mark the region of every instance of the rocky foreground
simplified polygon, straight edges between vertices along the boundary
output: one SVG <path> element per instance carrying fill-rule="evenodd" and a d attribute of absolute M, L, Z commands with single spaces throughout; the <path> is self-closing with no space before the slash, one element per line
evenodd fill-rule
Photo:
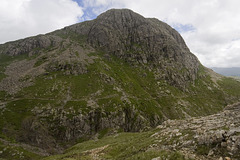
<path fill-rule="evenodd" d="M 62 159 L 70 159 L 74 160 L 83 159 L 101 160 L 108 159 L 139 159 L 162 160 L 182 160 L 186 159 L 203 160 L 207 159 L 212 160 L 236 160 L 240 159 L 240 103 L 235 103 L 235 104 L 227 106 L 225 108 L 222 112 L 204 117 L 198 117 L 188 118 L 184 120 L 168 120 L 164 122 L 155 129 L 151 131 L 139 133 L 112 133 L 101 138 L 97 133 L 94 139 L 77 144 L 66 150 L 63 154 L 59 155 L 50 156 L 39 151 L 30 149 L 24 145 L 18 145 L 26 150 L 42 156 L 35 159 L 55 160 Z M 8 147 L 0 151 L 0 157 L 8 152 L 14 156 L 24 160 L 27 155 L 23 155 L 19 152 L 15 152 L 13 147 L 17 144 L 8 144 L 3 141 Z"/>
<path fill-rule="evenodd" d="M 228 160 L 233 159 L 239 159 L 240 157 L 240 102 L 226 107 L 224 111 L 217 114 L 212 115 L 204 117 L 196 118 L 191 118 L 184 120 L 170 120 L 166 121 L 161 125 L 156 128 L 162 129 L 151 136 L 156 138 L 156 143 L 152 145 L 150 149 L 171 150 L 176 150 L 181 151 L 185 158 L 196 159 L 218 159 L 220 160 L 224 158 Z M 158 158 L 153 159 L 157 160 Z"/>

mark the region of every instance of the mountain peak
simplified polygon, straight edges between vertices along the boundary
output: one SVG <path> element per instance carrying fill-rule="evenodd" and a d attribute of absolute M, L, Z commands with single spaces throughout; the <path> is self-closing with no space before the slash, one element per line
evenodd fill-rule
<path fill-rule="evenodd" d="M 109 39 L 105 40 L 107 38 L 112 38 L 113 36 L 117 39 L 114 40 L 123 39 L 127 39 L 131 41 L 131 43 L 151 43 L 154 45 L 158 46 L 158 47 L 164 43 L 164 41 L 169 41 L 166 43 L 171 43 L 177 46 L 181 50 L 189 52 L 189 50 L 180 34 L 174 29 L 170 26 L 165 23 L 154 18 L 146 18 L 139 14 L 131 10 L 127 9 L 112 9 L 105 12 L 100 15 L 92 22 L 92 26 L 88 33 L 89 39 L 90 41 L 94 41 L 98 39 L 97 43 L 102 46 L 106 46 L 105 42 L 109 44 Z M 149 42 L 149 39 L 151 39 L 154 41 Z M 108 45 L 107 49 L 108 51 L 110 46 Z M 102 41 L 103 36 L 106 38 Z M 95 35 L 92 39 L 91 35 Z M 112 35 L 105 35 L 110 33 Z M 116 46 L 112 47 L 114 48 L 116 49 Z M 121 48 L 125 48 L 122 45 Z M 157 50 L 159 51 L 159 47 Z"/>
<path fill-rule="evenodd" d="M 133 20 L 140 19 L 144 19 L 144 17 L 137 13 L 129 9 L 111 9 L 107 11 L 98 16 L 97 19 L 102 20 L 116 21 L 117 23 L 118 21 L 127 22 Z"/>
<path fill-rule="evenodd" d="M 188 81 L 195 81 L 200 63 L 198 60 L 189 50 L 180 34 L 174 29 L 165 23 L 152 18 L 146 18 L 128 9 L 113 9 L 103 13 L 94 20 L 93 20 L 90 28 L 87 33 L 89 43 L 94 47 L 101 49 L 109 54 L 114 55 L 131 63 L 147 64 L 152 67 L 155 66 L 160 70 L 165 72 L 160 78 L 168 79 L 173 84 L 180 87 L 184 87 Z M 185 70 L 184 75 L 180 75 L 181 71 L 179 70 Z M 172 71 L 170 75 L 169 72 L 170 67 Z"/>

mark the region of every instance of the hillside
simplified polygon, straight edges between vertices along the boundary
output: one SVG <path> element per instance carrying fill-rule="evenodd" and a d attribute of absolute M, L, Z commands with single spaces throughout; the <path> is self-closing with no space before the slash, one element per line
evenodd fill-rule
<path fill-rule="evenodd" d="M 190 51 L 179 33 L 165 23 L 153 18 L 146 18 L 128 9 L 118 10 L 114 9 L 101 14 L 94 20 L 72 25 L 45 35 L 40 35 L 0 45 L 0 115 L 0 157 L 8 159 L 38 159 L 47 155 L 61 153 L 67 148 L 77 143 L 91 145 L 92 141 L 87 140 L 104 138 L 110 135 L 121 135 L 123 139 L 129 135 L 135 135 L 144 136 L 150 134 L 152 129 L 169 119 L 180 119 L 211 115 L 223 110 L 225 106 L 238 101 L 240 96 L 240 82 L 217 74 L 203 66 Z M 131 133 L 149 131 L 142 133 Z"/>
<path fill-rule="evenodd" d="M 168 120 L 166 121 L 155 129 L 147 132 L 139 133 L 121 133 L 113 136 L 105 137 L 99 140 L 93 140 L 81 143 L 78 144 L 68 149 L 64 154 L 45 158 L 44 160 L 54 160 L 71 158 L 72 160 L 77 159 L 140 159 L 144 160 L 148 159 L 156 160 L 160 159 L 179 160 L 189 159 L 200 160 L 206 159 L 210 160 L 233 159 L 239 159 L 240 157 L 239 151 L 240 135 L 239 136 L 240 130 L 239 126 L 240 122 L 240 104 L 239 103 L 229 106 L 227 106 L 225 110 L 217 114 L 198 118 L 188 118 L 184 120 Z"/>

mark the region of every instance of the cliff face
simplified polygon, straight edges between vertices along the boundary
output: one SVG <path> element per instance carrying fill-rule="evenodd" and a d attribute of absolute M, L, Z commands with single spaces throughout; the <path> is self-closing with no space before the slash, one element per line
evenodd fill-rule
<path fill-rule="evenodd" d="M 239 83 L 216 74 L 202 66 L 196 57 L 190 52 L 180 34 L 168 25 L 156 19 L 145 18 L 130 10 L 124 9 L 122 10 L 110 10 L 100 15 L 94 20 L 72 25 L 45 35 L 40 35 L 0 45 L 0 136 L 9 139 L 39 147 L 52 152 L 73 143 L 95 137 L 100 138 L 106 135 L 118 132 L 135 132 L 147 130 L 160 124 L 165 120 L 207 115 L 222 110 L 224 106 L 239 99 L 240 95 L 240 87 Z"/>
<path fill-rule="evenodd" d="M 122 10 L 110 10 L 98 16 L 96 20 L 83 24 L 78 24 L 71 27 L 67 28 L 76 33 L 87 36 L 88 43 L 95 48 L 98 48 L 105 51 L 109 54 L 114 55 L 131 63 L 132 64 L 142 64 L 150 68 L 157 68 L 156 73 L 158 78 L 162 78 L 167 80 L 176 86 L 184 88 L 187 82 L 193 82 L 196 78 L 200 63 L 196 57 L 190 52 L 184 41 L 178 32 L 165 23 L 155 19 L 145 18 L 138 14 L 126 9 Z"/>

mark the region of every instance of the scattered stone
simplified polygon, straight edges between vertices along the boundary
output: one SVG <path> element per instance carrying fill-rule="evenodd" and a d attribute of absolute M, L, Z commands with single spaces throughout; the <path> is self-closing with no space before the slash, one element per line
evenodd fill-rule
<path fill-rule="evenodd" d="M 210 150 L 208 154 L 208 156 L 213 156 L 214 155 L 214 151 L 212 150 Z"/>
<path fill-rule="evenodd" d="M 159 144 L 157 145 L 162 149 L 179 150 L 184 153 L 186 157 L 189 157 L 190 153 L 197 157 L 192 159 L 204 159 L 202 158 L 197 158 L 200 156 L 195 153 L 198 149 L 202 152 L 208 151 L 209 152 L 202 155 L 207 159 L 212 159 L 224 150 L 226 150 L 229 155 L 236 156 L 240 157 L 240 128 L 236 127 L 226 128 L 231 124 L 240 124 L 240 106 L 233 105 L 233 107 L 229 106 L 223 111 L 217 114 L 204 117 L 194 118 L 189 118 L 185 120 L 167 120 L 157 127 L 160 131 L 153 134 L 152 137 L 158 140 Z M 229 113 L 234 112 L 234 117 Z M 221 156 L 218 160 L 224 160 Z M 229 160 L 229 157 L 226 157 L 225 160 Z M 189 150 L 186 154 L 185 149 Z M 207 153 L 207 157 L 203 155 Z M 161 137 L 165 137 L 164 139 Z"/>

